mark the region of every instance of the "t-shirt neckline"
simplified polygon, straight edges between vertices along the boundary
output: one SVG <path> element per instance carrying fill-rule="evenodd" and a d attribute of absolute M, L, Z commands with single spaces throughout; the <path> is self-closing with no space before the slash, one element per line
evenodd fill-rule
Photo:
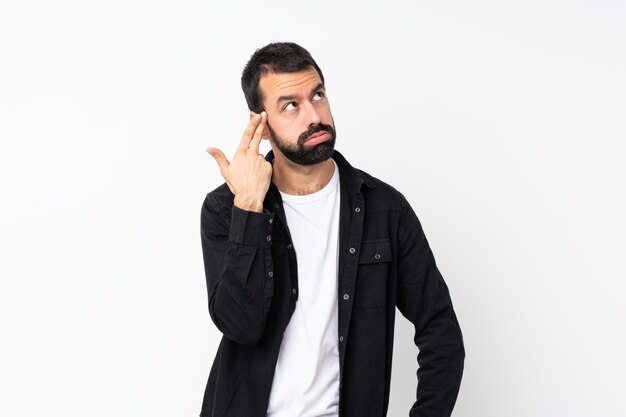
<path fill-rule="evenodd" d="M 283 192 L 279 190 L 283 201 L 291 202 L 296 203 L 306 203 L 318 200 L 327 196 L 334 191 L 337 186 L 339 182 L 339 170 L 338 166 L 336 162 L 333 158 L 329 158 L 333 161 L 334 167 L 334 171 L 333 175 L 328 183 L 321 189 L 313 193 L 304 195 L 298 195 L 288 194 Z"/>

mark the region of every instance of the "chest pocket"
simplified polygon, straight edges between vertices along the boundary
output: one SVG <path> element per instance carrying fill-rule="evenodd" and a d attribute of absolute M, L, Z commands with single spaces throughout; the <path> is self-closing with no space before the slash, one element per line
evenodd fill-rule
<path fill-rule="evenodd" d="M 387 292 L 387 278 L 388 270 L 392 257 L 391 241 L 388 237 L 383 239 L 367 240 L 362 241 L 358 267 L 355 294 L 354 308 L 374 308 L 386 306 Z"/>

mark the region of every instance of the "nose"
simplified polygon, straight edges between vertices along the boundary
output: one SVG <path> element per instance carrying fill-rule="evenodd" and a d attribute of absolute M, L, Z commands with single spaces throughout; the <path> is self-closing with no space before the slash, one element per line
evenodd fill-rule
<path fill-rule="evenodd" d="M 314 104 L 310 102 L 306 102 L 306 119 L 308 122 L 308 126 L 317 125 L 321 122 L 321 118 L 320 114 Z"/>

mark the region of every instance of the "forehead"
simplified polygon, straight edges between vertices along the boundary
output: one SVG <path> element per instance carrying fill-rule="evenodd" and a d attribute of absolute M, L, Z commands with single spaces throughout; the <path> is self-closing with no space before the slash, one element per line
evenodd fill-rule
<path fill-rule="evenodd" d="M 270 106 L 276 103 L 277 99 L 281 96 L 288 95 L 300 95 L 305 96 L 309 94 L 311 89 L 321 83 L 321 79 L 315 68 L 308 68 L 301 71 L 289 73 L 278 73 L 270 72 L 263 75 L 258 83 L 263 96 L 265 106 Z"/>

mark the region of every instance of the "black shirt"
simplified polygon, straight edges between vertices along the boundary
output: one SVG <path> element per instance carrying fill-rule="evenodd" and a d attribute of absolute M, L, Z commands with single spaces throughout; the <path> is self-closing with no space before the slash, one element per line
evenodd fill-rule
<path fill-rule="evenodd" d="M 352 166 L 336 149 L 332 157 L 339 167 L 341 196 L 339 233 L 338 322 L 340 372 L 339 417 L 384 417 L 388 409 L 396 307 L 415 327 L 414 343 L 418 346 L 418 381 L 416 401 L 409 412 L 410 417 L 450 417 L 461 382 L 465 354 L 462 335 L 445 281 L 439 271 L 417 216 L 403 195 L 390 185 Z M 271 183 L 265 197 L 263 214 L 244 210 L 233 205 L 234 196 L 225 182 L 207 194 L 201 210 L 201 237 L 208 296 L 208 310 L 213 323 L 223 334 L 206 386 L 200 417 L 266 417 L 273 376 L 283 334 L 298 301 L 297 249 L 293 246 L 278 189 Z M 271 149 L 264 159 L 274 161 Z"/>

